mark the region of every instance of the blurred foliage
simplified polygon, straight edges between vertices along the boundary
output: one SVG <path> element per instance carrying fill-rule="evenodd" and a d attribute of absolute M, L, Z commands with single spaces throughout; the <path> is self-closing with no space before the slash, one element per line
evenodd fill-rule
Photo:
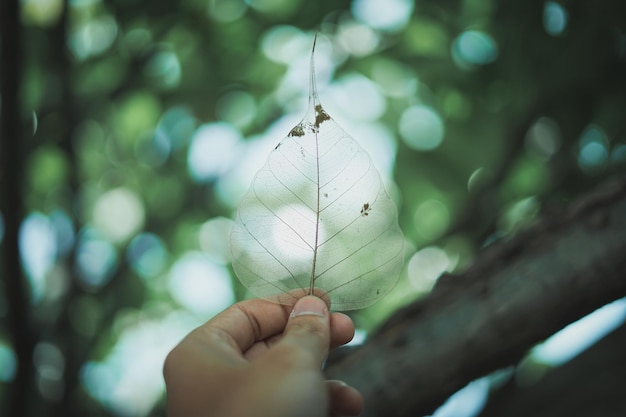
<path fill-rule="evenodd" d="M 406 265 L 398 288 L 380 304 L 352 314 L 359 328 L 368 331 L 397 308 L 429 291 L 439 274 L 466 268 L 485 242 L 513 233 L 547 208 L 557 205 L 626 167 L 626 3 L 616 0 L 508 1 L 478 0 L 353 0 L 307 2 L 300 0 L 182 0 L 178 2 L 133 0 L 22 0 L 24 46 L 21 98 L 26 148 L 22 190 L 27 211 L 20 233 L 25 271 L 30 282 L 34 331 L 38 336 L 34 360 L 36 372 L 30 415 L 162 416 L 161 363 L 166 353 L 187 331 L 247 294 L 231 273 L 227 237 L 233 212 L 256 167 L 304 113 L 307 92 L 308 58 L 314 30 L 321 31 L 317 61 L 321 100 L 331 115 L 379 158 L 378 163 L 399 206 L 401 226 L 407 238 Z M 16 372 L 8 331 L 0 327 L 0 392 L 4 392 Z"/>

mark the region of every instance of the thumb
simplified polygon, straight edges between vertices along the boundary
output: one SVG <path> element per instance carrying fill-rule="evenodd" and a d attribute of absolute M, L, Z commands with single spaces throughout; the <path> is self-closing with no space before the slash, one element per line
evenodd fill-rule
<path fill-rule="evenodd" d="M 295 345 L 308 353 L 312 362 L 310 365 L 320 368 L 328 353 L 330 344 L 330 321 L 328 308 L 325 302 L 319 298 L 314 296 L 305 296 L 296 302 L 284 331 L 283 337 L 279 343 L 284 344 Z"/>

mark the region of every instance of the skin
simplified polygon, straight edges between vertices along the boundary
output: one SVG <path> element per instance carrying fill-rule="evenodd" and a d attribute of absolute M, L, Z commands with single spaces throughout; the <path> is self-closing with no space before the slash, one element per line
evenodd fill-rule
<path fill-rule="evenodd" d="M 166 384 L 168 411 L 169 417 L 266 417 L 300 417 L 353 416 L 359 414 L 363 406 L 363 399 L 359 392 L 340 381 L 326 381 L 321 370 L 322 364 L 330 349 L 348 343 L 354 335 L 354 325 L 349 317 L 340 313 L 329 314 L 328 307 L 321 299 L 314 296 L 300 298 L 293 308 L 263 300 L 248 300 L 235 304 L 189 334 L 170 353 L 165 361 L 164 374 Z"/>

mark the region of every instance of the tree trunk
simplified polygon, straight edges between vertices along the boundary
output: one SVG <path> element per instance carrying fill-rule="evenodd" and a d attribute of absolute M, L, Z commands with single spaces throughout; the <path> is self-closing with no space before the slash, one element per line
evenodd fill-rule
<path fill-rule="evenodd" d="M 626 177 L 604 186 L 574 203 L 562 215 L 540 220 L 532 227 L 510 239 L 492 244 L 472 267 L 460 275 L 442 277 L 430 295 L 399 310 L 361 347 L 328 369 L 328 377 L 342 379 L 358 388 L 367 400 L 363 416 L 416 416 L 430 414 L 452 394 L 474 379 L 518 362 L 531 347 L 577 319 L 610 302 L 626 295 Z"/>
<path fill-rule="evenodd" d="M 1 119 L 0 126 L 0 213 L 3 217 L 5 232 L 1 240 L 2 257 L 0 264 L 0 279 L 3 285 L 0 296 L 3 311 L 0 316 L 5 316 L 9 333 L 9 340 L 15 352 L 18 366 L 13 381 L 8 385 L 8 389 L 0 391 L 4 398 L 0 398 L 0 404 L 6 403 L 7 416 L 19 416 L 26 415 L 29 404 L 28 400 L 33 380 L 34 368 L 32 364 L 32 355 L 35 344 L 35 337 L 32 330 L 31 315 L 29 309 L 29 288 L 21 269 L 19 251 L 19 227 L 23 217 L 22 194 L 24 166 L 23 138 L 21 128 L 22 124 L 20 94 L 22 63 L 22 31 L 20 20 L 18 0 L 3 0 L 0 4 L 0 35 L 1 43 L 0 106 Z"/>

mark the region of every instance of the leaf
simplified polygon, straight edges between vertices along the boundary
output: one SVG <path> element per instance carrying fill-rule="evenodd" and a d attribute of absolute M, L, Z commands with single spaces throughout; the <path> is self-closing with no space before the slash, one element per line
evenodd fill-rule
<path fill-rule="evenodd" d="M 363 308 L 377 301 L 395 286 L 402 266 L 404 238 L 398 225 L 396 208 L 385 189 L 380 176 L 366 151 L 340 127 L 321 106 L 316 88 L 313 56 L 315 48 L 314 40 L 311 58 L 309 105 L 306 115 L 272 151 L 265 165 L 256 175 L 241 202 L 235 218 L 231 239 L 234 269 L 241 282 L 255 295 L 284 303 L 292 303 L 305 294 L 326 294 L 332 301 L 333 310 L 346 310 Z"/>

